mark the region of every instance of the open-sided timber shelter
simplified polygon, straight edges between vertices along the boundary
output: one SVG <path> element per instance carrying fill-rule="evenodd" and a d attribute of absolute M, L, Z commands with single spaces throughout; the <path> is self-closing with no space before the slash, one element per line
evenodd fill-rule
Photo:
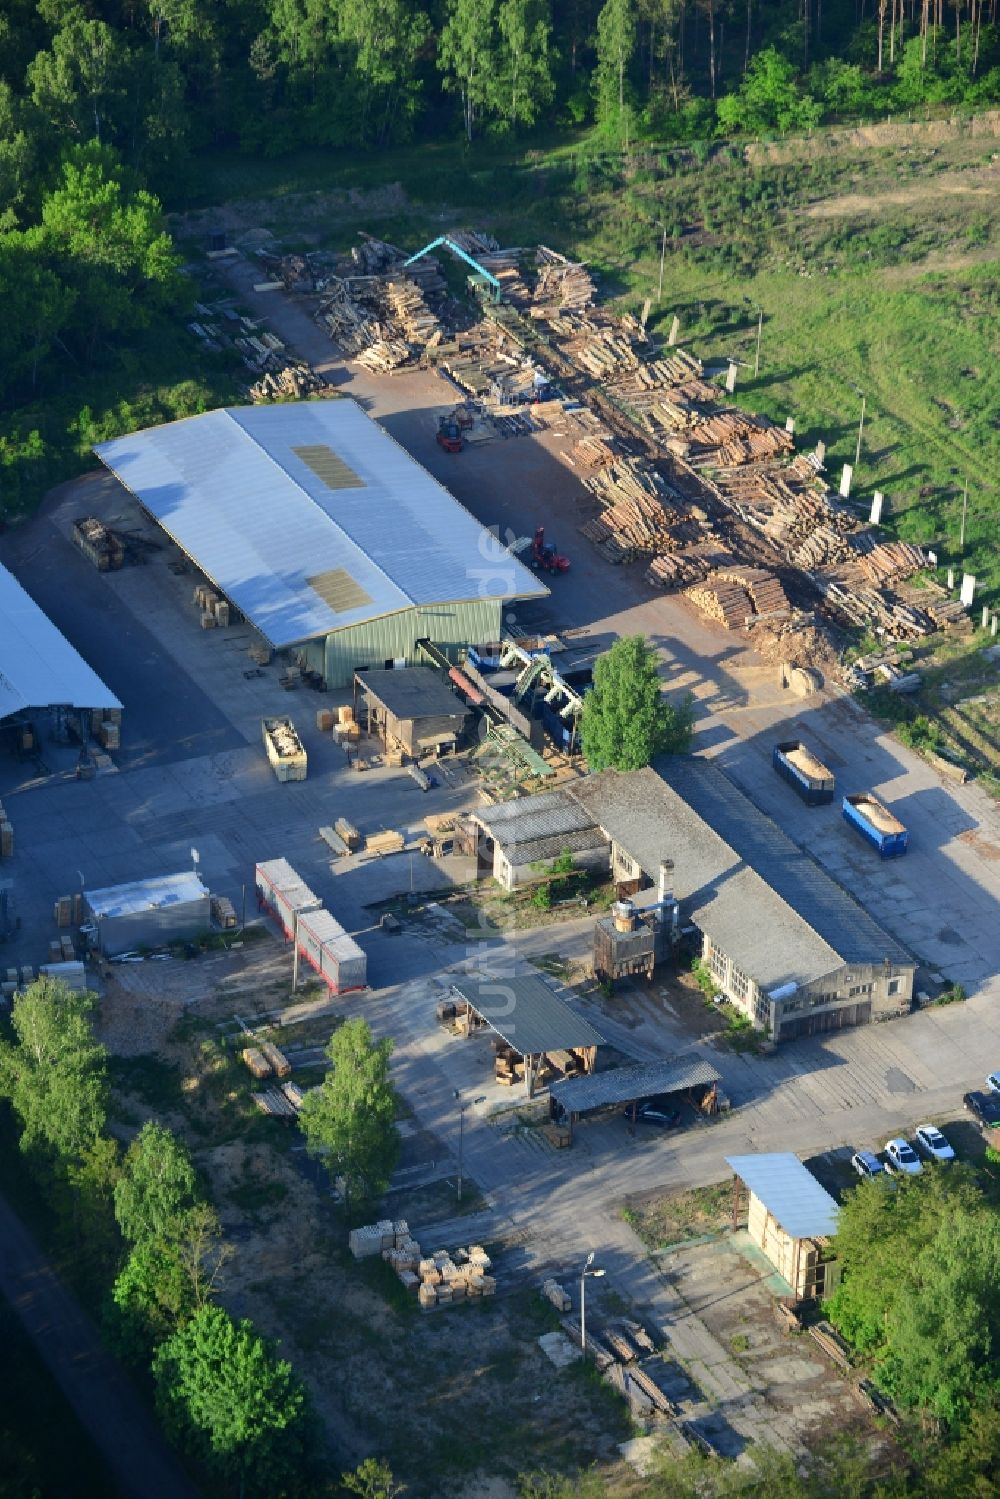
<path fill-rule="evenodd" d="M 584 1115 L 614 1109 L 629 1111 L 634 1126 L 639 1102 L 649 1099 L 676 1095 L 679 1101 L 685 1100 L 704 1112 L 716 1111 L 720 1073 L 709 1063 L 698 1057 L 622 1066 L 578 1078 L 568 1078 L 549 1085 L 550 1109 L 555 1120 L 568 1120 L 571 1133 L 574 1125 Z"/>
<path fill-rule="evenodd" d="M 798 1299 L 830 1297 L 840 1279 L 840 1265 L 830 1254 L 829 1241 L 836 1231 L 839 1205 L 793 1153 L 739 1155 L 725 1158 L 734 1173 L 734 1226 L 739 1218 L 740 1182 L 748 1190 L 747 1229 L 751 1240 L 761 1249 Z"/>
<path fill-rule="evenodd" d="M 365 704 L 368 730 L 383 740 L 387 750 L 417 759 L 425 755 L 453 752 L 470 711 L 452 689 L 428 666 L 414 666 L 395 669 L 369 669 L 355 674 L 355 692 L 360 691 Z"/>
<path fill-rule="evenodd" d="M 352 399 L 217 409 L 97 445 L 94 451 L 210 582 L 275 651 L 282 651 L 331 690 L 350 686 L 356 669 L 416 664 L 423 657 L 417 643 L 429 638 L 452 662 L 467 644 L 500 638 L 503 610 L 512 600 L 544 597 L 549 590 Z"/>
<path fill-rule="evenodd" d="M 550 1069 L 565 1075 L 594 1072 L 597 1048 L 606 1040 L 586 1019 L 563 1001 L 541 977 L 533 973 L 514 976 L 461 977 L 452 980 L 452 991 L 458 1002 L 458 1017 L 468 1031 L 481 1024 L 491 1028 L 498 1038 L 496 1081 L 513 1083 L 523 1078 L 527 1095 L 531 1098 L 534 1086 Z"/>

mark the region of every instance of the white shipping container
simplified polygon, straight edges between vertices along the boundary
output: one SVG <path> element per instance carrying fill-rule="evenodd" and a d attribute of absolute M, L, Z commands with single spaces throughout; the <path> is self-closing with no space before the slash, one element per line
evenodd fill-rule
<path fill-rule="evenodd" d="M 322 902 L 305 884 L 285 859 L 281 858 L 258 863 L 255 868 L 255 885 L 259 904 L 273 913 L 278 919 L 286 936 L 292 937 L 295 929 L 296 917 L 319 908 Z"/>
<path fill-rule="evenodd" d="M 298 944 L 300 952 L 324 980 L 335 994 L 366 987 L 367 977 L 365 952 L 325 908 L 300 914 L 298 925 Z"/>

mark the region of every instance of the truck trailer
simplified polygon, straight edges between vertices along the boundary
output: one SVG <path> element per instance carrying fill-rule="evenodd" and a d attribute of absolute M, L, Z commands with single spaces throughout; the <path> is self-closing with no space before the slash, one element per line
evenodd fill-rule
<path fill-rule="evenodd" d="M 908 831 L 900 821 L 870 792 L 843 797 L 842 810 L 844 819 L 878 850 L 882 858 L 900 857 L 906 852 L 908 844 Z"/>
<path fill-rule="evenodd" d="M 297 943 L 300 952 L 317 972 L 335 995 L 366 988 L 366 955 L 356 942 L 325 908 L 301 914 L 298 921 Z"/>
<path fill-rule="evenodd" d="M 321 901 L 305 884 L 285 859 L 279 858 L 259 863 L 255 866 L 255 886 L 259 908 L 268 910 L 278 919 L 286 936 L 292 938 L 299 916 L 321 908 Z"/>
<path fill-rule="evenodd" d="M 774 746 L 772 753 L 772 765 L 779 775 L 786 780 L 807 804 L 816 805 L 833 802 L 835 783 L 833 773 L 800 741 L 785 741 Z"/>

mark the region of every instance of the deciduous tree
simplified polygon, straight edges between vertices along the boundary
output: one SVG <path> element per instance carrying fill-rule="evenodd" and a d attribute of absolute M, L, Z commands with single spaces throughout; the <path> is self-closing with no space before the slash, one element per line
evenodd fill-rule
<path fill-rule="evenodd" d="M 438 45 L 438 64 L 446 91 L 460 94 L 466 140 L 471 143 L 478 118 L 489 99 L 497 65 L 496 18 L 498 0 L 448 0 L 447 17 Z"/>
<path fill-rule="evenodd" d="M 21 1125 L 20 1148 L 26 1152 L 41 1151 L 63 1174 L 82 1161 L 99 1140 L 105 1123 L 108 1091 L 106 1050 L 94 1037 L 92 1018 L 96 1001 L 91 993 L 74 993 L 58 980 L 44 976 L 15 997 L 12 1014 L 13 1043 L 0 1041 L 0 1088 L 10 1100 Z"/>
<path fill-rule="evenodd" d="M 220 1306 L 206 1305 L 160 1347 L 152 1361 L 158 1407 L 167 1429 L 212 1472 L 239 1485 L 240 1495 L 275 1493 L 300 1474 L 309 1449 L 310 1409 L 306 1392 L 290 1367 L 246 1319 L 235 1323 Z"/>
<path fill-rule="evenodd" d="M 593 688 L 585 696 L 581 727 L 581 745 L 591 769 L 636 770 L 648 765 L 657 754 L 688 750 L 693 724 L 693 707 L 690 697 L 673 704 L 664 696 L 658 675 L 656 657 L 642 636 L 621 637 L 595 664 Z"/>
<path fill-rule="evenodd" d="M 181 1216 L 196 1204 L 197 1178 L 189 1154 L 183 1144 L 168 1128 L 151 1121 L 145 1124 L 130 1145 L 124 1159 L 122 1173 L 114 1192 L 115 1213 L 123 1238 L 133 1245 L 163 1241 Z"/>
<path fill-rule="evenodd" d="M 398 1156 L 399 1142 L 395 1123 L 396 1094 L 388 1073 L 393 1046 L 391 1040 L 373 1041 L 369 1027 L 363 1019 L 346 1020 L 334 1033 L 326 1049 L 331 1068 L 321 1086 L 307 1094 L 299 1117 L 309 1152 L 323 1159 L 332 1175 L 343 1176 L 348 1199 L 375 1197 L 387 1188 Z"/>

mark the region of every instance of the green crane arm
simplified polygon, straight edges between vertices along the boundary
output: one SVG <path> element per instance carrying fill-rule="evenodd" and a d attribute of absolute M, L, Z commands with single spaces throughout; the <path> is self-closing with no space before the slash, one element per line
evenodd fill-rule
<path fill-rule="evenodd" d="M 495 290 L 498 298 L 502 290 L 500 282 L 484 267 L 446 235 L 442 235 L 432 241 L 403 263 L 405 268 L 440 246 L 446 247 L 468 264 L 475 272 L 483 277 Z"/>

